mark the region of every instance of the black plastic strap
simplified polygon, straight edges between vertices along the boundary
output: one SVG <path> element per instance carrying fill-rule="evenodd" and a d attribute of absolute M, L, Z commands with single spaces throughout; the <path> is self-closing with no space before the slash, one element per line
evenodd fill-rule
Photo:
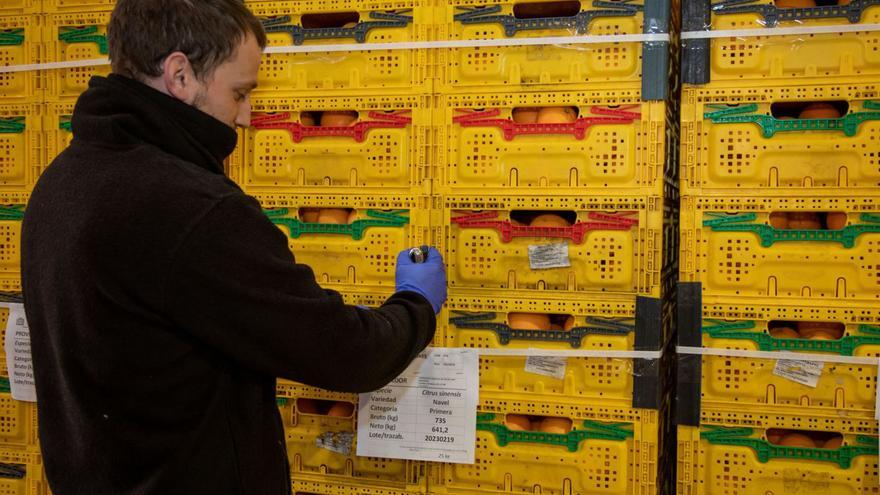
<path fill-rule="evenodd" d="M 656 351 L 661 350 L 661 342 L 663 325 L 662 318 L 662 301 L 657 298 L 643 297 L 639 296 L 636 300 L 635 350 Z M 661 402 L 660 359 L 633 359 L 633 408 L 658 409 Z"/>
<path fill-rule="evenodd" d="M 705 84 L 710 82 L 710 39 L 688 39 L 682 41 L 682 79 L 685 84 Z M 711 19 L 711 5 L 710 0 L 682 0 L 682 32 L 695 31 L 710 31 Z"/>
<path fill-rule="evenodd" d="M 676 424 L 691 426 L 699 426 L 700 418 L 701 380 L 702 360 L 700 355 L 678 355 L 678 378 L 676 390 Z M 697 282 L 683 282 L 678 284 L 678 345 L 682 346 L 701 347 L 702 343 L 701 331 L 702 315 L 701 284 Z"/>
<path fill-rule="evenodd" d="M 665 100 L 669 93 L 669 84 L 670 42 L 645 41 L 643 45 L 642 56 L 642 100 Z M 655 0 L 645 2 L 643 30 L 643 34 L 669 33 L 671 6 L 671 0 Z"/>

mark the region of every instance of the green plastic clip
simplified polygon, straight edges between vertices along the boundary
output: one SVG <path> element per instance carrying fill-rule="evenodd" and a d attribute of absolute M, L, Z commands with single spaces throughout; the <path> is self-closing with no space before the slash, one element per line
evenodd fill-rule
<path fill-rule="evenodd" d="M 840 118 L 832 119 L 792 119 L 780 120 L 770 115 L 754 113 L 758 111 L 758 106 L 753 104 L 731 107 L 723 105 L 706 105 L 714 110 L 703 113 L 705 118 L 717 124 L 752 123 L 756 124 L 761 128 L 764 138 L 770 138 L 780 132 L 821 131 L 841 131 L 850 138 L 856 135 L 861 124 L 868 121 L 880 120 L 880 111 L 864 111 L 850 113 Z M 880 104 L 873 101 L 864 101 L 863 109 L 874 110 L 880 110 Z"/>
<path fill-rule="evenodd" d="M 22 133 L 26 130 L 25 117 L 12 117 L 8 118 L 0 118 L 0 133 Z"/>
<path fill-rule="evenodd" d="M 834 463 L 845 469 L 851 467 L 854 458 L 863 455 L 870 455 L 876 457 L 880 454 L 876 440 L 866 436 L 857 436 L 857 445 L 849 445 L 843 446 L 838 449 L 828 449 L 782 446 L 773 444 L 761 438 L 750 438 L 753 434 L 753 428 L 729 428 L 714 426 L 706 426 L 707 431 L 700 432 L 701 438 L 713 444 L 739 446 L 751 448 L 761 463 L 765 463 L 772 459 L 788 459 L 821 461 Z"/>
<path fill-rule="evenodd" d="M 856 239 L 863 234 L 880 232 L 880 215 L 866 213 L 859 216 L 860 220 L 866 223 L 849 225 L 840 230 L 778 230 L 767 224 L 750 224 L 746 223 L 757 220 L 757 215 L 753 213 L 735 215 L 731 216 L 721 213 L 706 213 L 706 216 L 712 218 L 703 221 L 703 226 L 719 232 L 751 232 L 759 235 L 762 247 L 770 247 L 777 242 L 804 241 L 829 242 L 838 242 L 846 248 L 854 248 Z"/>
<path fill-rule="evenodd" d="M 24 217 L 24 205 L 5 205 L 0 207 L 0 220 L 16 220 L 21 221 Z"/>
<path fill-rule="evenodd" d="M 366 214 L 369 218 L 356 220 L 350 224 L 332 224 L 310 223 L 303 222 L 297 218 L 288 217 L 290 211 L 286 208 L 278 208 L 280 209 L 263 210 L 273 223 L 284 226 L 288 228 L 290 237 L 295 239 L 304 234 L 312 233 L 317 234 L 326 234 L 349 235 L 354 240 L 362 239 L 365 231 L 370 228 L 377 227 L 401 227 L 409 223 L 409 218 L 403 215 L 408 210 L 401 210 L 390 212 L 386 212 L 375 210 L 367 210 Z"/>
<path fill-rule="evenodd" d="M 60 117 L 59 124 L 59 129 L 68 132 L 72 132 L 72 127 L 71 116 L 65 115 Z"/>
<path fill-rule="evenodd" d="M 106 35 L 98 34 L 98 26 L 86 26 L 84 27 L 62 27 L 59 34 L 58 39 L 63 42 L 71 44 L 76 43 L 96 43 L 101 54 L 108 54 L 108 44 Z"/>
<path fill-rule="evenodd" d="M 25 40 L 24 32 L 24 28 L 14 28 L 0 31 L 0 46 L 16 46 L 23 45 Z"/>
<path fill-rule="evenodd" d="M 288 401 L 288 399 L 287 398 L 280 397 L 276 398 L 277 407 L 282 407 L 287 405 Z"/>
<path fill-rule="evenodd" d="M 10 382 L 8 377 L 0 376 L 0 393 L 11 393 L 11 387 Z"/>
<path fill-rule="evenodd" d="M 458 328 L 486 330 L 494 332 L 498 335 L 499 341 L 502 345 L 507 345 L 513 340 L 522 340 L 552 342 L 567 342 L 574 348 L 579 348 L 584 338 L 589 335 L 602 335 L 625 336 L 635 331 L 635 325 L 618 320 L 599 318 L 587 318 L 587 322 L 594 325 L 575 327 L 569 330 L 530 330 L 514 329 L 504 323 L 495 323 L 496 313 L 491 312 L 481 313 L 454 312 L 457 316 L 450 318 L 449 322 Z"/>
<path fill-rule="evenodd" d="M 743 340 L 750 340 L 756 343 L 761 351 L 807 351 L 835 353 L 841 355 L 850 356 L 854 355 L 855 349 L 863 345 L 880 345 L 880 328 L 867 325 L 860 325 L 858 331 L 868 336 L 852 335 L 845 336 L 838 340 L 812 340 L 792 338 L 776 338 L 764 332 L 750 332 L 742 330 L 755 329 L 755 321 L 745 321 L 732 323 L 715 320 L 706 320 L 711 326 L 703 326 L 702 332 L 713 338 Z"/>
<path fill-rule="evenodd" d="M 504 424 L 492 422 L 495 418 L 495 414 L 478 414 L 476 427 L 477 431 L 487 431 L 494 434 L 499 445 L 503 447 L 511 443 L 540 443 L 550 445 L 564 446 L 571 452 L 576 452 L 581 442 L 590 439 L 621 441 L 634 437 L 631 429 L 627 429 L 632 424 L 623 423 L 607 424 L 589 420 L 584 420 L 582 429 L 575 429 L 565 434 L 525 431 L 516 431 L 508 429 Z"/>

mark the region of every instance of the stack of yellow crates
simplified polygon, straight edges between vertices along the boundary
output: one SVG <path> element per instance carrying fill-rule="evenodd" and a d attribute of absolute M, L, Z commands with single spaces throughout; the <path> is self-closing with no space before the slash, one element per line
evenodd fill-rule
<path fill-rule="evenodd" d="M 679 301 L 678 462 L 679 495 L 780 495 L 784 493 L 879 494 L 876 406 L 877 358 L 880 348 L 880 53 L 880 2 L 869 0 L 784 0 L 707 1 L 685 2 L 683 36 L 684 87 L 682 96 L 681 241 Z M 773 356 L 778 351 L 808 354 L 786 356 L 788 361 Z"/>

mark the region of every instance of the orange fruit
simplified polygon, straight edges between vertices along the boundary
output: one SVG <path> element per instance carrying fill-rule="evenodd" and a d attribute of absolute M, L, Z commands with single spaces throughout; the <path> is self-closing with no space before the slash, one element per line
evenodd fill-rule
<path fill-rule="evenodd" d="M 813 340 L 838 340 L 839 338 L 833 333 L 827 331 L 817 330 L 810 334 L 807 338 Z"/>
<path fill-rule="evenodd" d="M 303 222 L 310 223 L 314 223 L 318 222 L 318 217 L 320 209 L 316 208 L 301 208 L 299 212 L 300 214 L 300 218 Z"/>
<path fill-rule="evenodd" d="M 788 433 L 788 431 L 783 429 L 777 428 L 771 428 L 766 431 L 766 435 L 767 439 L 770 443 L 779 444 L 782 437 Z"/>
<path fill-rule="evenodd" d="M 347 223 L 350 224 L 354 222 L 357 218 L 358 214 L 356 209 L 355 211 L 354 208 L 349 214 L 348 218 L 347 219 Z"/>
<path fill-rule="evenodd" d="M 514 122 L 522 124 L 532 124 L 537 122 L 539 111 L 540 109 L 537 107 L 523 107 L 521 108 L 514 108 L 512 112 L 512 117 Z"/>
<path fill-rule="evenodd" d="M 337 401 L 330 408 L 327 413 L 328 416 L 339 417 L 351 417 L 354 411 L 354 406 L 352 403 L 343 401 Z"/>
<path fill-rule="evenodd" d="M 560 216 L 553 214 L 543 214 L 534 218 L 529 225 L 533 227 L 566 227 L 570 226 L 569 222 Z"/>
<path fill-rule="evenodd" d="M 320 209 L 318 213 L 318 223 L 333 224 L 347 224 L 348 222 L 350 212 L 346 209 L 330 208 Z"/>
<path fill-rule="evenodd" d="M 300 414 L 320 414 L 317 400 L 301 398 L 296 400 L 296 407 Z"/>
<path fill-rule="evenodd" d="M 828 340 L 837 340 L 843 336 L 843 328 L 839 324 L 824 322 L 798 322 L 798 332 L 802 338 Z"/>
<path fill-rule="evenodd" d="M 566 434 L 571 431 L 572 421 L 568 418 L 548 417 L 541 420 L 540 431 L 548 433 L 562 434 Z"/>
<path fill-rule="evenodd" d="M 827 449 L 838 449 L 842 446 L 843 442 L 842 436 L 836 435 L 824 442 L 822 448 Z"/>
<path fill-rule="evenodd" d="M 354 124 L 358 117 L 358 113 L 354 111 L 340 111 L 334 110 L 332 111 L 326 111 L 322 113 L 320 124 L 323 127 L 347 127 Z"/>
<path fill-rule="evenodd" d="M 300 117 L 300 121 L 302 125 L 307 126 L 315 126 L 316 124 L 314 116 L 311 112 L 301 112 Z"/>
<path fill-rule="evenodd" d="M 771 329 L 769 332 L 772 337 L 777 338 L 799 338 L 800 336 L 797 331 L 791 328 L 787 327 L 779 327 Z"/>
<path fill-rule="evenodd" d="M 842 117 L 840 113 L 833 105 L 826 103 L 813 103 L 804 108 L 799 115 L 799 119 L 834 119 Z"/>
<path fill-rule="evenodd" d="M 564 331 L 565 330 L 571 330 L 575 325 L 575 318 L 572 316 L 568 316 L 563 326 Z"/>
<path fill-rule="evenodd" d="M 505 424 L 509 430 L 516 431 L 527 431 L 531 430 L 531 425 L 528 416 L 516 414 L 507 414 L 505 418 Z"/>
<path fill-rule="evenodd" d="M 826 217 L 826 223 L 828 230 L 841 230 L 846 226 L 847 222 L 847 214 L 842 212 L 829 212 Z"/>
<path fill-rule="evenodd" d="M 842 6 L 849 5 L 851 2 L 851 0 L 838 0 L 838 5 Z"/>
<path fill-rule="evenodd" d="M 816 7 L 816 3 L 815 0 L 775 0 L 775 4 L 777 8 L 803 8 Z"/>
<path fill-rule="evenodd" d="M 575 107 L 542 107 L 537 115 L 537 123 L 543 124 L 574 123 L 577 119 L 577 113 Z"/>
<path fill-rule="evenodd" d="M 813 212 L 790 212 L 788 215 L 788 228 L 794 230 L 816 230 L 821 229 L 822 224 L 817 213 Z"/>
<path fill-rule="evenodd" d="M 558 324 L 551 324 L 550 329 L 551 330 L 556 331 L 560 331 L 564 330 L 563 326 Z"/>
<path fill-rule="evenodd" d="M 785 212 L 772 212 L 769 217 L 769 222 L 772 227 L 778 230 L 783 230 L 787 229 L 789 225 L 788 214 Z"/>
<path fill-rule="evenodd" d="M 549 315 L 536 313 L 508 313 L 508 324 L 512 329 L 531 330 L 551 330 L 551 323 Z"/>
<path fill-rule="evenodd" d="M 792 432 L 785 435 L 779 440 L 778 445 L 795 447 L 816 448 L 816 443 L 808 436 L 804 434 Z"/>

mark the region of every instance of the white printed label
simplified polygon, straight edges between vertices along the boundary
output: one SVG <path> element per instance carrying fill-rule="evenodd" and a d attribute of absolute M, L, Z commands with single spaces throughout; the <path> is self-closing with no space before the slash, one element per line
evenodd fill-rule
<path fill-rule="evenodd" d="M 551 377 L 558 379 L 563 379 L 565 375 L 567 359 L 564 357 L 538 356 L 528 356 L 526 360 L 525 369 L 526 372 Z"/>
<path fill-rule="evenodd" d="M 316 443 L 317 447 L 331 451 L 348 457 L 351 453 L 354 434 L 351 432 L 325 432 L 316 439 Z"/>
<path fill-rule="evenodd" d="M 528 248 L 530 267 L 533 270 L 537 270 L 557 268 L 570 267 L 571 265 L 569 257 L 569 252 L 568 243 L 552 243 L 554 244 L 533 245 L 529 245 Z"/>
<path fill-rule="evenodd" d="M 29 330 L 23 304 L 10 303 L 4 343 L 12 397 L 19 401 L 37 402 L 33 371 Z"/>
<path fill-rule="evenodd" d="M 360 395 L 358 417 L 357 455 L 362 456 L 473 464 L 475 460 L 476 411 L 479 389 L 478 356 L 475 349 L 441 348 L 429 348 L 420 354 L 401 375 L 383 388 L 371 393 Z"/>
<path fill-rule="evenodd" d="M 821 375 L 824 363 L 820 361 L 796 360 L 779 359 L 774 369 L 773 374 L 809 387 L 815 388 Z"/>

